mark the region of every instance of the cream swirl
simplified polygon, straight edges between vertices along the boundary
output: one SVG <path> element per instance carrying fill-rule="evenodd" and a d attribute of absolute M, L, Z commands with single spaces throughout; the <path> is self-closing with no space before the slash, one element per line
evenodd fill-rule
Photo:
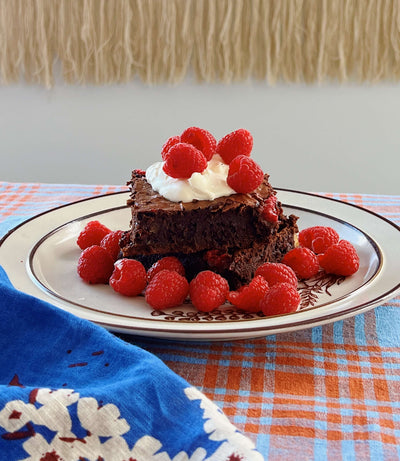
<path fill-rule="evenodd" d="M 163 170 L 163 166 L 164 162 L 157 162 L 151 165 L 146 171 L 146 179 L 155 191 L 167 199 L 174 202 L 191 202 L 195 200 L 213 200 L 219 197 L 228 196 L 236 193 L 227 183 L 229 165 L 225 164 L 219 155 L 215 154 L 208 163 L 206 169 L 201 173 L 193 173 L 189 179 L 178 179 L 168 176 Z"/>

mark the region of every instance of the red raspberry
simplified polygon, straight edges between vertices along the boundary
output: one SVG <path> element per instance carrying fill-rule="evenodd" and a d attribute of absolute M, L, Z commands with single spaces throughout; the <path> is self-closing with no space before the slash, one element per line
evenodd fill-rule
<path fill-rule="evenodd" d="M 187 296 L 189 291 L 189 284 L 185 277 L 184 277 L 175 271 L 163 270 L 155 275 L 147 286 L 145 293 L 146 302 L 155 309 L 160 310 L 181 305 Z"/>
<path fill-rule="evenodd" d="M 180 142 L 181 142 L 181 140 L 180 136 L 172 136 L 166 141 L 162 147 L 161 154 L 163 160 L 166 160 L 168 154 L 171 147 L 176 144 Z"/>
<path fill-rule="evenodd" d="M 104 236 L 112 231 L 98 221 L 94 220 L 86 224 L 85 228 L 82 230 L 77 239 L 77 243 L 79 247 L 83 250 L 93 245 L 99 245 Z"/>
<path fill-rule="evenodd" d="M 227 181 L 228 185 L 238 193 L 250 193 L 259 187 L 263 180 L 264 174 L 259 165 L 250 158 L 244 155 L 239 155 L 233 159 L 229 166 Z"/>
<path fill-rule="evenodd" d="M 319 262 L 317 256 L 308 248 L 303 247 L 299 247 L 291 250 L 283 257 L 282 262 L 287 265 L 291 267 L 294 271 L 299 279 L 306 279 L 310 278 L 314 276 L 318 273 L 319 269 Z"/>
<path fill-rule="evenodd" d="M 90 284 L 107 284 L 114 269 L 114 262 L 107 250 L 97 245 L 93 245 L 83 250 L 78 261 L 77 271 L 80 277 L 86 282 Z"/>
<path fill-rule="evenodd" d="M 317 254 L 324 253 L 328 247 L 333 244 L 338 243 L 339 239 L 339 235 L 333 228 L 325 226 L 314 226 L 301 230 L 299 233 L 299 244 L 312 250 Z"/>
<path fill-rule="evenodd" d="M 115 263 L 114 270 L 109 281 L 110 286 L 117 292 L 125 296 L 137 296 L 143 291 L 147 283 L 147 275 L 143 264 L 136 260 L 132 259 L 121 259 Z"/>
<path fill-rule="evenodd" d="M 225 253 L 221 250 L 213 249 L 215 250 L 209 250 L 205 253 L 204 258 L 210 268 L 214 269 L 219 272 L 226 270 L 229 266 L 232 260 L 232 258 L 229 254 Z"/>
<path fill-rule="evenodd" d="M 229 290 L 228 282 L 223 277 L 216 273 L 208 270 L 197 273 L 199 274 L 190 282 L 189 294 L 193 305 L 200 311 L 205 312 L 209 312 L 215 309 L 225 303 Z"/>
<path fill-rule="evenodd" d="M 111 232 L 104 237 L 103 238 L 100 243 L 100 246 L 104 248 L 109 252 L 112 257 L 114 261 L 116 261 L 118 257 L 120 252 L 120 248 L 119 243 L 121 238 L 124 233 L 122 230 L 119 230 Z"/>
<path fill-rule="evenodd" d="M 230 164 L 232 160 L 236 157 L 240 155 L 250 156 L 253 146 L 253 138 L 251 134 L 248 130 L 244 129 L 239 129 L 224 136 L 218 143 L 216 149 L 216 153 L 220 155 L 226 164 Z"/>
<path fill-rule="evenodd" d="M 260 275 L 256 275 L 247 286 L 243 286 L 237 291 L 233 291 L 229 292 L 228 297 L 228 301 L 235 306 L 240 309 L 251 312 L 256 312 L 260 311 L 260 303 L 269 289 L 268 282 Z"/>
<path fill-rule="evenodd" d="M 277 199 L 275 195 L 271 195 L 264 203 L 261 209 L 261 214 L 264 219 L 270 222 L 275 223 L 278 221 L 279 214 L 279 210 L 277 204 Z"/>
<path fill-rule="evenodd" d="M 349 276 L 358 271 L 360 263 L 359 257 L 355 248 L 351 243 L 345 240 L 341 240 L 339 243 L 331 245 L 323 255 L 319 255 L 319 261 L 325 272 L 345 276 Z"/>
<path fill-rule="evenodd" d="M 180 275 L 185 276 L 185 271 L 184 267 L 178 258 L 171 256 L 162 258 L 154 263 L 149 269 L 147 273 L 147 278 L 149 282 L 156 274 L 162 270 L 166 270 L 175 271 L 179 273 Z"/>
<path fill-rule="evenodd" d="M 259 275 L 264 277 L 270 287 L 271 287 L 278 283 L 288 283 L 297 288 L 298 280 L 296 275 L 292 268 L 287 265 L 280 263 L 276 263 L 266 262 L 257 268 L 255 275 Z"/>
<path fill-rule="evenodd" d="M 193 145 L 185 143 L 177 143 L 171 147 L 169 151 L 162 170 L 169 176 L 175 178 L 186 179 L 190 178 L 193 173 L 197 172 L 201 173 L 207 166 L 207 161 L 203 153 L 193 146 Z"/>
<path fill-rule="evenodd" d="M 282 283 L 272 286 L 260 303 L 260 308 L 264 314 L 267 316 L 283 314 L 294 312 L 298 309 L 301 300 L 300 295 L 296 288 L 292 285 L 288 283 Z"/>
<path fill-rule="evenodd" d="M 211 159 L 215 152 L 217 143 L 214 137 L 211 133 L 206 130 L 196 127 L 190 127 L 185 130 L 181 135 L 181 142 L 191 144 L 203 153 L 207 160 Z"/>

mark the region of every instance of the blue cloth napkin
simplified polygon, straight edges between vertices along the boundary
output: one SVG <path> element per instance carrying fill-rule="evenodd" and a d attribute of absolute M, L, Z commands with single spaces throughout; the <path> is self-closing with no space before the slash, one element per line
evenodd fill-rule
<path fill-rule="evenodd" d="M 114 336 L 103 328 L 81 319 L 13 288 L 4 271 L 0 266 L 0 449 L 1 459 L 13 460 L 64 461 L 84 460 L 141 461 L 202 461 L 206 460 L 225 461 L 263 460 L 262 456 L 255 450 L 252 442 L 235 428 L 212 401 L 173 372 L 155 356 Z"/>

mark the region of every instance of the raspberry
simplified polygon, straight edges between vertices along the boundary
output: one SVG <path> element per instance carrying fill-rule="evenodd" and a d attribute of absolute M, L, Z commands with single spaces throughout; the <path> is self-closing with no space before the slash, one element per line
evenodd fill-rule
<path fill-rule="evenodd" d="M 244 155 L 239 155 L 233 159 L 229 166 L 227 181 L 228 185 L 238 193 L 248 193 L 254 191 L 263 182 L 264 174 L 259 165 L 250 158 Z"/>
<path fill-rule="evenodd" d="M 319 269 L 319 262 L 317 256 L 308 248 L 302 247 L 298 247 L 291 250 L 283 257 L 282 262 L 287 265 L 291 267 L 294 271 L 299 279 L 307 279 L 312 277 L 318 273 Z"/>
<path fill-rule="evenodd" d="M 86 282 L 90 284 L 107 284 L 114 269 L 114 262 L 107 250 L 97 245 L 93 245 L 83 250 L 78 261 L 77 271 L 80 277 Z"/>
<path fill-rule="evenodd" d="M 270 287 L 274 286 L 278 283 L 288 283 L 297 288 L 298 280 L 296 275 L 292 268 L 287 265 L 280 263 L 273 263 L 267 262 L 256 268 L 255 275 L 259 275 L 264 277 Z"/>
<path fill-rule="evenodd" d="M 356 250 L 352 244 L 346 240 L 342 240 L 337 243 L 330 246 L 325 253 L 319 256 L 319 261 L 325 272 L 345 276 L 349 276 L 358 271 L 360 263 L 359 258 Z"/>
<path fill-rule="evenodd" d="M 164 257 L 154 263 L 149 269 L 147 273 L 147 278 L 149 282 L 156 274 L 162 270 L 166 270 L 175 271 L 179 273 L 180 275 L 185 276 L 185 271 L 184 267 L 178 258 L 171 256 L 167 257 Z"/>
<path fill-rule="evenodd" d="M 205 312 L 209 312 L 215 309 L 225 303 L 229 290 L 228 282 L 223 277 L 216 273 L 208 270 L 197 273 L 199 274 L 190 282 L 189 294 L 193 305 L 200 311 Z"/>
<path fill-rule="evenodd" d="M 333 244 L 338 243 L 339 239 L 339 235 L 333 228 L 325 226 L 315 226 L 304 229 L 299 232 L 299 244 L 312 250 L 317 254 L 324 253 L 328 247 Z"/>
<path fill-rule="evenodd" d="M 122 236 L 124 232 L 122 230 L 119 230 L 111 232 L 104 237 L 103 238 L 100 243 L 100 246 L 104 248 L 109 252 L 112 257 L 114 261 L 116 261 L 118 257 L 120 252 L 120 248 L 119 243 Z"/>
<path fill-rule="evenodd" d="M 232 260 L 232 258 L 229 254 L 225 253 L 221 250 L 213 249 L 215 250 L 208 250 L 204 256 L 204 258 L 209 266 L 219 272 L 226 270 L 229 266 Z"/>
<path fill-rule="evenodd" d="M 189 291 L 189 284 L 185 277 L 184 277 L 175 271 L 170 271 L 164 269 L 155 275 L 147 286 L 145 293 L 146 302 L 155 309 L 160 310 L 181 305 L 187 296 Z"/>
<path fill-rule="evenodd" d="M 99 245 L 104 236 L 112 231 L 98 221 L 94 220 L 86 224 L 85 228 L 82 230 L 77 239 L 77 243 L 79 247 L 83 250 L 93 245 Z"/>
<path fill-rule="evenodd" d="M 181 142 L 180 136 L 172 136 L 166 141 L 162 147 L 161 154 L 163 160 L 166 160 L 167 157 L 170 149 L 172 146 L 180 142 Z"/>
<path fill-rule="evenodd" d="M 203 153 L 193 146 L 193 145 L 185 143 L 177 143 L 171 147 L 164 163 L 163 170 L 168 176 L 175 178 L 186 179 L 190 178 L 193 173 L 197 172 L 201 173 L 207 166 L 207 161 Z"/>
<path fill-rule="evenodd" d="M 284 314 L 294 312 L 298 309 L 301 300 L 300 295 L 296 288 L 292 285 L 288 283 L 279 283 L 270 288 L 270 289 L 260 303 L 260 308 L 265 316 Z"/>
<path fill-rule="evenodd" d="M 147 275 L 143 264 L 136 260 L 132 259 L 121 259 L 115 263 L 114 270 L 109 281 L 110 286 L 117 292 L 125 296 L 137 296 L 143 291 L 147 283 Z"/>
<path fill-rule="evenodd" d="M 253 138 L 251 134 L 248 130 L 244 129 L 239 129 L 224 136 L 218 143 L 216 149 L 216 153 L 220 155 L 226 164 L 230 164 L 232 160 L 236 157 L 240 155 L 244 155 L 249 157 L 251 153 L 253 145 Z"/>
<path fill-rule="evenodd" d="M 268 282 L 260 275 L 256 275 L 247 286 L 243 286 L 237 291 L 233 291 L 229 292 L 228 297 L 228 301 L 240 309 L 251 312 L 256 312 L 260 311 L 260 303 L 269 289 Z"/>
<path fill-rule="evenodd" d="M 181 142 L 191 144 L 203 153 L 207 160 L 211 159 L 215 152 L 217 143 L 214 137 L 211 133 L 206 130 L 196 127 L 190 127 L 185 130 L 181 135 Z"/>
<path fill-rule="evenodd" d="M 267 200 L 265 200 L 263 205 L 261 209 L 261 214 L 264 219 L 270 222 L 275 223 L 278 221 L 279 214 L 279 210 L 277 204 L 277 199 L 275 195 L 271 195 Z"/>

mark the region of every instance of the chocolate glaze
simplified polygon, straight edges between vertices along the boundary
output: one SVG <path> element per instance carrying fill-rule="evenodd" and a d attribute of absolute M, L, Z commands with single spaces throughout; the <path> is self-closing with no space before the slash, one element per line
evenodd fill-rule
<path fill-rule="evenodd" d="M 152 188 L 145 178 L 143 174 L 133 171 L 131 180 L 127 183 L 131 189 L 131 197 L 128 201 L 128 205 L 133 206 L 138 213 L 151 212 L 155 210 L 169 211 L 174 213 L 182 211 L 188 212 L 200 209 L 206 209 L 212 212 L 223 212 L 238 206 L 243 207 L 257 207 L 274 192 L 268 181 L 269 175 L 265 174 L 263 182 L 254 192 L 247 194 L 235 194 L 228 196 L 217 198 L 211 201 L 207 200 L 195 200 L 191 202 L 173 202 L 165 198 L 155 191 Z"/>

